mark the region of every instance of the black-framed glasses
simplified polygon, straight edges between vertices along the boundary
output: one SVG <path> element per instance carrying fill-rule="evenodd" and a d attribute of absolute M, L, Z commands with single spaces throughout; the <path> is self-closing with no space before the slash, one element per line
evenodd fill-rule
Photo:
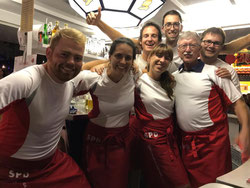
<path fill-rule="evenodd" d="M 180 27 L 181 23 L 179 22 L 166 22 L 168 23 L 164 24 L 164 27 L 169 28 L 173 27 L 172 26 L 176 29 Z"/>
<path fill-rule="evenodd" d="M 186 50 L 189 45 L 189 47 L 192 51 L 193 50 L 200 46 L 199 44 L 194 44 L 190 43 L 192 44 L 184 44 L 178 45 L 178 48 L 182 50 Z"/>
<path fill-rule="evenodd" d="M 205 40 L 201 41 L 207 46 L 208 46 L 212 44 L 216 47 L 218 47 L 222 45 L 222 43 L 218 41 Z"/>

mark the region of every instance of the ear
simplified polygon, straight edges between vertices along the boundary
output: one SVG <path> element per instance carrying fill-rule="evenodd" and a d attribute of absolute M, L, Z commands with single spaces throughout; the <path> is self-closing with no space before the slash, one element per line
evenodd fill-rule
<path fill-rule="evenodd" d="M 46 57 L 48 61 L 52 56 L 52 50 L 49 46 L 47 49 L 46 47 Z"/>
<path fill-rule="evenodd" d="M 182 32 L 183 28 L 183 25 L 181 23 L 179 30 L 179 32 Z"/>
<path fill-rule="evenodd" d="M 161 31 L 163 35 L 165 32 L 164 26 L 162 26 Z"/>

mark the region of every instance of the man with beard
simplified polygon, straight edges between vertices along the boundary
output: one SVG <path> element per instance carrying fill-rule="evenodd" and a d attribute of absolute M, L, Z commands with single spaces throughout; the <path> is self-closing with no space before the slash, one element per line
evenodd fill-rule
<path fill-rule="evenodd" d="M 78 87 L 78 83 L 72 79 L 80 72 L 81 68 L 86 38 L 80 31 L 73 29 L 63 29 L 56 33 L 52 38 L 50 45 L 46 50 L 47 63 L 40 65 L 34 65 L 14 73 L 0 80 L 0 114 L 2 118 L 0 122 L 0 146 L 1 150 L 0 159 L 0 187 L 34 187 L 43 188 L 62 187 L 66 188 L 71 187 L 78 187 L 89 188 L 90 186 L 84 174 L 70 156 L 57 149 L 57 145 L 64 122 L 69 112 L 69 105 L 74 92 Z"/>
<path fill-rule="evenodd" d="M 211 65 L 206 64 L 199 59 L 201 48 L 201 41 L 199 36 L 195 33 L 189 31 L 182 34 L 179 38 L 177 45 L 179 56 L 183 62 L 177 71 L 173 74 L 176 81 L 175 95 L 176 99 L 175 101 L 177 121 L 180 129 L 182 141 L 182 157 L 184 165 L 188 173 L 192 187 L 198 187 L 208 183 L 215 182 L 217 177 L 222 175 L 230 171 L 232 166 L 230 151 L 230 144 L 228 131 L 227 112 L 227 107 L 232 107 L 234 110 L 242 127 L 236 142 L 241 143 L 243 149 L 243 153 L 249 155 L 250 151 L 250 117 L 248 109 L 243 99 L 241 94 L 229 79 L 222 79 L 215 74 L 216 67 Z M 215 43 L 215 40 L 207 36 L 202 40 L 210 40 Z"/>

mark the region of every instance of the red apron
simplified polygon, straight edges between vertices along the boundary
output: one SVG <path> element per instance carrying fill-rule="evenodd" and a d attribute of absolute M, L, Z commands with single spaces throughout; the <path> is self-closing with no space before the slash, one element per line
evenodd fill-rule
<path fill-rule="evenodd" d="M 227 173 L 232 170 L 230 143 L 228 129 L 228 124 L 226 120 L 220 124 L 204 129 L 200 131 L 192 132 L 182 132 L 182 156 L 184 165 L 188 172 L 191 183 L 193 187 L 199 187 L 205 184 L 215 182 L 217 177 Z"/>

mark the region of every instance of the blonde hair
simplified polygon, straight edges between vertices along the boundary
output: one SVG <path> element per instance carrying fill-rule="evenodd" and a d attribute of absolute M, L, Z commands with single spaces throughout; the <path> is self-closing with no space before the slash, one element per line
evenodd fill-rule
<path fill-rule="evenodd" d="M 85 48 L 86 36 L 80 31 L 76 29 L 72 28 L 65 28 L 67 29 L 62 29 L 55 33 L 51 40 L 50 45 L 50 47 L 53 51 L 60 40 L 61 38 L 65 38 L 70 39 L 84 48 Z"/>

